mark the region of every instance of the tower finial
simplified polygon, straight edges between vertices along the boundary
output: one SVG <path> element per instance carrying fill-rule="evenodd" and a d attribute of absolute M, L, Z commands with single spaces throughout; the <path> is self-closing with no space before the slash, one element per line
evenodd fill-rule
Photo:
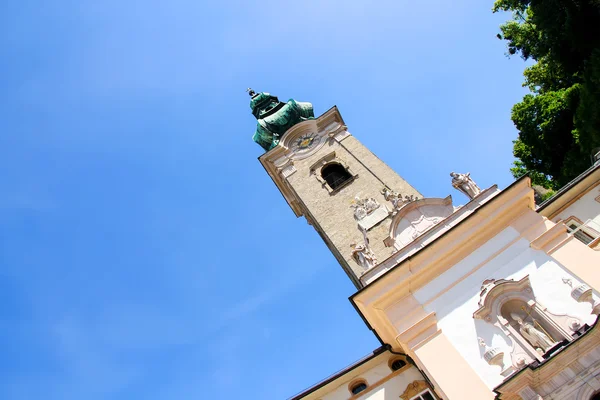
<path fill-rule="evenodd" d="M 255 95 L 256 94 L 254 90 L 250 88 L 247 88 L 246 90 L 251 97 Z"/>

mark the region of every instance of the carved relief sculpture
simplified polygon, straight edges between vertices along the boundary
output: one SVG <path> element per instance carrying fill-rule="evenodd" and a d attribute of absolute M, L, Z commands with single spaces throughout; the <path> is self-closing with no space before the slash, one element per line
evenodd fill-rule
<path fill-rule="evenodd" d="M 519 368 L 535 360 L 544 361 L 543 355 L 558 343 L 564 340 L 572 340 L 573 322 L 577 320 L 569 314 L 559 315 L 552 313 L 537 301 L 529 280 L 528 275 L 518 281 L 502 279 L 487 279 L 483 281 L 480 296 L 479 309 L 474 312 L 473 317 L 488 322 L 496 327 L 508 346 L 507 338 L 513 342 L 509 352 L 514 368 Z M 505 372 L 509 373 L 510 367 L 500 373 L 505 376 Z"/>
<path fill-rule="evenodd" d="M 369 246 L 369 241 L 366 232 L 366 230 L 362 230 L 364 243 L 363 244 L 353 243 L 350 245 L 352 249 L 352 257 L 365 271 L 377 265 L 377 260 L 374 253 L 372 251 Z"/>
<path fill-rule="evenodd" d="M 386 201 L 390 201 L 393 206 L 394 214 L 401 208 L 405 205 L 413 201 L 418 200 L 418 197 L 411 195 L 405 195 L 404 197 L 400 194 L 394 191 L 387 187 L 384 187 L 381 191 L 381 193 L 384 197 Z"/>
<path fill-rule="evenodd" d="M 470 176 L 470 173 L 462 174 L 451 172 L 450 175 L 452 178 L 452 186 L 463 193 L 471 199 L 475 198 L 480 192 L 481 194 L 481 189 L 477 185 Z"/>
<path fill-rule="evenodd" d="M 404 400 L 408 400 L 412 398 L 427 389 L 430 389 L 429 385 L 423 380 L 417 380 L 407 385 L 407 386 L 404 392 L 400 395 L 400 399 Z"/>
<path fill-rule="evenodd" d="M 356 196 L 351 207 L 355 208 L 354 209 L 354 215 L 355 219 L 359 221 L 367 216 L 380 207 L 380 205 L 376 199 L 372 198 L 362 199 Z"/>

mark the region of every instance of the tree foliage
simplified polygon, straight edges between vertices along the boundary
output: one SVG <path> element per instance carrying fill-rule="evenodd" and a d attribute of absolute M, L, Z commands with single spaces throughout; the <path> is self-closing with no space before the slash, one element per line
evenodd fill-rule
<path fill-rule="evenodd" d="M 567 183 L 590 165 L 590 155 L 593 149 L 600 146 L 600 0 L 497 0 L 494 5 L 493 12 L 505 11 L 512 12 L 512 19 L 500 26 L 499 38 L 507 41 L 509 55 L 520 55 L 523 59 L 536 62 L 524 70 L 524 84 L 531 92 L 513 107 L 511 117 L 520 134 L 514 145 L 514 154 L 517 159 L 511 171 L 516 178 L 527 171 L 536 184 L 549 188 L 557 189 Z"/>

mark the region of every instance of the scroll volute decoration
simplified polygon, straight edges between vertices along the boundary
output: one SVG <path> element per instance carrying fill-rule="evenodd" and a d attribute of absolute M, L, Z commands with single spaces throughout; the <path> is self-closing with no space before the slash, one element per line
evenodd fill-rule
<path fill-rule="evenodd" d="M 400 396 L 400 399 L 404 400 L 408 400 L 427 389 L 431 389 L 427 383 L 423 380 L 416 380 L 409 384 L 405 390 Z"/>
<path fill-rule="evenodd" d="M 519 281 L 500 279 L 488 279 L 483 282 L 480 293 L 480 300 L 478 304 L 481 307 L 472 315 L 476 319 L 482 319 L 488 322 L 494 322 L 500 314 L 501 299 L 509 296 L 513 293 L 519 293 L 521 298 L 526 301 L 534 300 L 534 298 L 528 275 Z"/>

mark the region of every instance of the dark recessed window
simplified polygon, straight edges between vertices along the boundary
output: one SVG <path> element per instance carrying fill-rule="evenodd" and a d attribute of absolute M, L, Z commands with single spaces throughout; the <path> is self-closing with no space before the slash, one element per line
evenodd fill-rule
<path fill-rule="evenodd" d="M 406 365 L 406 362 L 400 359 L 393 361 L 391 365 L 391 369 L 394 371 L 396 371 L 400 369 Z"/>
<path fill-rule="evenodd" d="M 352 385 L 351 392 L 354 396 L 355 395 L 367 389 L 367 384 L 363 382 L 359 383 L 358 383 L 353 386 Z"/>
<path fill-rule="evenodd" d="M 331 189 L 335 189 L 339 187 L 344 183 L 352 178 L 352 176 L 341 164 L 337 163 L 332 163 L 327 165 L 321 170 L 321 174 L 323 178 L 331 188 Z"/>

